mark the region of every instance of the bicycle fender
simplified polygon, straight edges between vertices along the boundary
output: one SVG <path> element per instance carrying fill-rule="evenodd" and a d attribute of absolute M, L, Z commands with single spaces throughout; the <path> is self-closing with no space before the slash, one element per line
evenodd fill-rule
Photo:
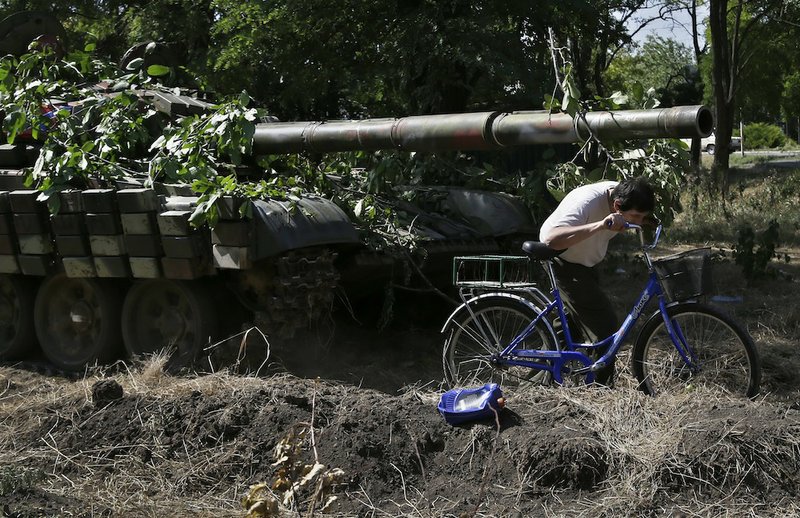
<path fill-rule="evenodd" d="M 440 332 L 442 333 L 446 332 L 455 318 L 463 312 L 469 311 L 468 306 L 486 298 L 508 298 L 527 306 L 532 310 L 538 314 L 541 313 L 542 309 L 525 297 L 510 293 L 500 293 L 496 292 L 478 295 L 470 299 L 456 308 L 447 319 Z"/>

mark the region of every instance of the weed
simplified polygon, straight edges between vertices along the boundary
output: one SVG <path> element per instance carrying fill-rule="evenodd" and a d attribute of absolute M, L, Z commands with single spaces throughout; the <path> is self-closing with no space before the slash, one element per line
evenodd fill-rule
<path fill-rule="evenodd" d="M 274 451 L 275 461 L 272 465 L 278 468 L 272 484 L 260 483 L 252 486 L 242 502 L 248 518 L 267 518 L 281 516 L 285 510 L 297 509 L 301 493 L 305 490 L 311 489 L 311 494 L 304 503 L 309 516 L 313 516 L 316 509 L 323 513 L 337 498 L 331 491 L 338 484 L 342 483 L 344 476 L 343 470 L 336 468 L 330 469 L 320 462 L 317 450 L 314 429 L 314 419 L 317 384 L 315 381 L 311 420 L 307 423 L 296 423 L 279 442 Z M 308 463 L 303 458 L 303 451 L 308 436 L 314 455 L 314 463 Z"/>
<path fill-rule="evenodd" d="M 7 496 L 19 490 L 31 488 L 37 483 L 44 479 L 44 475 L 40 470 L 30 469 L 25 467 L 15 466 L 5 466 L 0 469 L 0 496 Z"/>
<path fill-rule="evenodd" d="M 736 264 L 740 265 L 746 279 L 751 280 L 768 274 L 768 264 L 773 258 L 778 256 L 776 249 L 780 244 L 779 225 L 776 220 L 772 219 L 765 230 L 757 234 L 750 224 L 741 225 L 737 231 L 737 240 L 733 247 L 733 254 Z"/>
<path fill-rule="evenodd" d="M 696 182 L 687 182 L 687 186 L 681 194 L 681 201 L 686 210 L 677 217 L 674 224 L 668 229 L 670 240 L 698 243 L 706 242 L 731 243 L 738 240 L 737 230 L 747 224 L 756 229 L 771 220 L 777 221 L 781 231 L 781 241 L 785 244 L 797 245 L 800 241 L 800 170 L 731 170 L 730 189 L 724 200 L 719 189 L 710 178 L 702 178 Z"/>

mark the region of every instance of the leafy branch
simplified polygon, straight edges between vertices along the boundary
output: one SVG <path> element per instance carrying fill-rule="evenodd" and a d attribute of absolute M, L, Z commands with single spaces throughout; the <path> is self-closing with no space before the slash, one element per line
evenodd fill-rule
<path fill-rule="evenodd" d="M 665 224 L 669 224 L 681 209 L 679 197 L 684 175 L 689 172 L 690 155 L 686 144 L 677 139 L 655 139 L 647 141 L 630 141 L 611 143 L 601 142 L 586 124 L 590 134 L 570 162 L 552 165 L 547 172 L 547 189 L 558 202 L 570 191 L 579 186 L 603 180 L 620 180 L 633 177 L 645 177 L 657 192 L 655 212 Z M 609 97 L 596 96 L 590 100 L 584 100 L 576 86 L 568 49 L 557 46 L 551 31 L 550 46 L 556 73 L 557 87 L 564 93 L 560 101 L 553 96 L 545 96 L 545 108 L 549 110 L 561 110 L 570 114 L 575 120 L 585 118 L 586 113 L 592 110 L 617 110 L 622 108 L 653 109 L 660 105 L 653 88 L 646 90 L 638 81 L 631 84 L 629 93 L 615 92 Z"/>

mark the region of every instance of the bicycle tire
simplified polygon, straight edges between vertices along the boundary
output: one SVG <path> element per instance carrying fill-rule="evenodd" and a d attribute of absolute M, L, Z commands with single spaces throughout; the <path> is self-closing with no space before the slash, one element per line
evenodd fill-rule
<path fill-rule="evenodd" d="M 534 383 L 547 384 L 552 380 L 549 372 L 524 367 L 502 366 L 493 365 L 490 361 L 491 355 L 502 351 L 497 343 L 491 343 L 480 331 L 478 323 L 482 323 L 494 341 L 507 345 L 511 340 L 522 332 L 529 323 L 535 319 L 538 313 L 524 302 L 508 297 L 498 296 L 481 299 L 471 304 L 472 312 L 464 310 L 456 316 L 445 331 L 446 337 L 443 349 L 443 364 L 446 382 L 451 387 L 475 386 L 493 382 L 505 387 L 516 386 L 523 380 Z M 557 348 L 556 336 L 549 325 L 540 320 L 534 331 L 520 346 L 525 349 L 542 349 L 553 350 Z"/>
<path fill-rule="evenodd" d="M 656 395 L 661 392 L 674 392 L 690 390 L 699 385 L 713 385 L 732 395 L 752 397 L 758 394 L 761 374 L 760 360 L 752 338 L 742 327 L 729 316 L 716 308 L 700 303 L 682 303 L 667 308 L 668 315 L 678 326 L 697 357 L 700 371 L 693 373 L 678 352 L 668 335 L 663 318 L 659 312 L 649 319 L 639 334 L 632 350 L 632 368 L 642 391 L 651 395 Z"/>

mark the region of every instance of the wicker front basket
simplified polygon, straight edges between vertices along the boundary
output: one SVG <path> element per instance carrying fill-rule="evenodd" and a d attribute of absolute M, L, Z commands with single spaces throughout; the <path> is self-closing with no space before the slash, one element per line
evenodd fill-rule
<path fill-rule="evenodd" d="M 681 301 L 698 298 L 712 290 L 711 262 L 710 257 L 711 253 L 710 248 L 702 248 L 669 256 L 653 261 L 653 265 L 668 300 L 673 301 Z"/>

